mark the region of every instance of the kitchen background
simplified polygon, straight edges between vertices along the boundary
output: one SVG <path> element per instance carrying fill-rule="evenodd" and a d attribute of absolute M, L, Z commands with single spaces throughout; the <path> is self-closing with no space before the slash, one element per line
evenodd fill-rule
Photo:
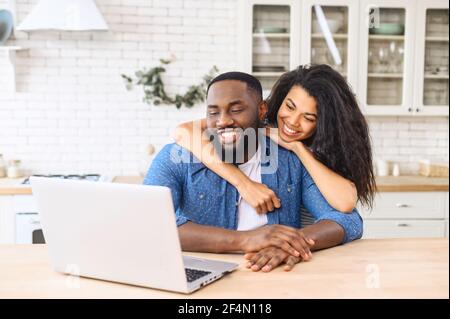
<path fill-rule="evenodd" d="M 0 0 L 0 154 L 0 177 L 5 174 L 4 164 L 10 177 L 20 173 L 10 160 L 21 160 L 23 178 L 0 178 L 0 244 L 17 243 L 44 243 L 39 212 L 27 178 L 29 174 L 64 174 L 66 178 L 112 181 L 118 183 L 140 183 L 155 153 L 165 144 L 171 142 L 170 132 L 178 123 L 203 117 L 206 110 L 202 102 L 193 107 L 177 109 L 174 105 L 149 105 L 143 102 L 142 86 L 127 91 L 122 74 L 133 75 L 137 69 L 158 67 L 160 59 L 172 59 L 163 78 L 168 95 L 183 94 L 192 85 L 196 85 L 214 65 L 221 71 L 239 70 L 252 73 L 260 79 L 266 92 L 283 72 L 309 62 L 331 64 L 343 74 L 354 89 L 370 125 L 375 161 L 379 175 L 405 175 L 377 177 L 378 192 L 372 209 L 358 207 L 364 222 L 364 238 L 429 237 L 448 237 L 449 91 L 448 57 L 449 29 L 448 1 L 440 0 L 136 0 L 96 0 L 98 11 L 91 0 Z M 92 24 L 84 31 L 47 31 L 49 24 L 72 22 L 79 26 L 91 21 L 96 11 L 101 25 L 106 21 L 107 31 L 92 31 Z M 1 45 L 7 26 L 1 22 L 11 20 L 2 8 L 12 9 L 19 28 L 37 24 L 37 29 L 30 32 L 16 30 L 14 36 Z M 77 4 L 92 5 L 78 20 Z M 364 18 L 372 18 L 379 28 L 369 28 Z M 343 63 L 337 63 L 333 43 L 340 53 Z M 365 11 L 372 3 L 380 7 L 373 12 Z M 419 165 L 423 158 L 437 165 Z M 61 13 L 55 13 L 57 7 L 64 6 Z M 42 12 L 35 15 L 35 8 L 43 8 Z M 38 20 L 31 24 L 32 15 Z"/>
<path fill-rule="evenodd" d="M 132 74 L 139 68 L 156 66 L 160 58 L 167 58 L 175 54 L 176 60 L 168 66 L 164 79 L 169 93 L 173 94 L 186 91 L 187 87 L 198 82 L 215 64 L 221 72 L 239 69 L 245 53 L 240 45 L 243 25 L 240 20 L 240 0 L 96 0 L 98 7 L 109 27 L 109 31 L 79 32 L 51 31 L 22 32 L 16 31 L 15 38 L 9 40 L 7 45 L 24 48 L 15 52 L 16 91 L 9 90 L 11 75 L 6 71 L 8 50 L 0 50 L 0 151 L 6 159 L 21 159 L 23 168 L 34 173 L 96 173 L 112 175 L 134 175 L 145 172 L 148 165 L 148 146 L 153 145 L 157 150 L 170 141 L 169 132 L 179 122 L 201 117 L 204 113 L 204 105 L 179 110 L 172 106 L 150 106 L 142 102 L 142 92 L 137 88 L 132 91 L 126 91 L 121 74 Z M 420 159 L 449 162 L 448 134 L 449 126 L 448 116 L 378 116 L 368 116 L 374 148 L 374 157 L 400 163 L 401 174 L 417 174 Z M 16 0 L 17 21 L 22 21 L 38 0 Z M 0 0 L 0 8 L 7 6 L 10 1 Z M 448 47 L 445 53 L 448 67 Z M 448 98 L 448 78 L 447 74 L 447 102 Z"/>

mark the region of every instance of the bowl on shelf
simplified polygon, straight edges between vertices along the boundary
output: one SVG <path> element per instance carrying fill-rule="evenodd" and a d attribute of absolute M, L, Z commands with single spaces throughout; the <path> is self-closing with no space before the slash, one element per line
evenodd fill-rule
<path fill-rule="evenodd" d="M 0 10 L 0 46 L 4 45 L 11 35 L 13 30 L 13 17 L 10 11 L 6 10 Z"/>
<path fill-rule="evenodd" d="M 403 35 L 404 33 L 405 27 L 404 29 L 404 24 L 394 23 L 380 23 L 378 27 L 373 27 L 369 29 L 369 33 L 371 34 L 380 35 Z"/>
<path fill-rule="evenodd" d="M 273 27 L 267 26 L 269 27 L 264 27 L 256 29 L 255 32 L 256 33 L 287 33 L 287 28 L 279 27 Z"/>
<path fill-rule="evenodd" d="M 341 28 L 343 24 L 341 20 L 333 19 L 328 19 L 325 21 L 327 21 L 330 31 L 333 34 L 337 33 Z M 315 19 L 312 23 L 312 32 L 315 33 L 322 33 L 322 31 L 319 22 L 316 20 Z"/>

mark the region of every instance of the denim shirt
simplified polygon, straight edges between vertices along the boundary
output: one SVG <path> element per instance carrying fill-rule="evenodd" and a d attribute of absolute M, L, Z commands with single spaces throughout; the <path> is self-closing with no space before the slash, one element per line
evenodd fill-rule
<path fill-rule="evenodd" d="M 171 189 L 173 203 L 176 214 L 177 225 L 180 226 L 189 221 L 198 224 L 219 227 L 233 230 L 237 230 L 238 202 L 239 194 L 235 187 L 209 169 L 187 150 L 176 144 L 167 144 L 156 156 L 144 180 L 144 185 L 154 185 L 165 186 Z M 262 143 L 258 146 L 266 151 L 261 153 L 261 181 L 276 193 L 281 201 L 281 207 L 267 214 L 269 224 L 280 224 L 297 228 L 301 228 L 300 210 L 303 205 L 311 214 L 316 222 L 323 220 L 331 220 L 342 226 L 345 232 L 344 243 L 361 238 L 363 230 L 362 220 L 356 209 L 350 214 L 341 213 L 330 206 L 320 192 L 309 174 L 295 154 L 279 146 L 268 138 L 261 138 Z"/>

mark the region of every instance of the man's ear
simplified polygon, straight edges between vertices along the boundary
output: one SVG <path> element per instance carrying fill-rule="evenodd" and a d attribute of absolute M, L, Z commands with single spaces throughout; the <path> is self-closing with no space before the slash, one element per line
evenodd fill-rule
<path fill-rule="evenodd" d="M 259 115 L 259 120 L 262 121 L 264 120 L 268 111 L 268 107 L 266 101 L 264 100 L 262 101 L 261 101 L 258 107 Z"/>

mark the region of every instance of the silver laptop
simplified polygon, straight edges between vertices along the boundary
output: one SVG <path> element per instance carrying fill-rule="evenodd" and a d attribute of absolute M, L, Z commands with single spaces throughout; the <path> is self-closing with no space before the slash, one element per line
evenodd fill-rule
<path fill-rule="evenodd" d="M 63 273 L 159 289 L 190 293 L 236 269 L 238 265 L 233 263 L 188 257 L 182 255 L 178 234 L 170 188 L 157 186 L 131 185 L 34 177 L 30 178 L 33 193 L 37 201 L 45 239 L 49 249 L 51 261 L 56 271 Z"/>

